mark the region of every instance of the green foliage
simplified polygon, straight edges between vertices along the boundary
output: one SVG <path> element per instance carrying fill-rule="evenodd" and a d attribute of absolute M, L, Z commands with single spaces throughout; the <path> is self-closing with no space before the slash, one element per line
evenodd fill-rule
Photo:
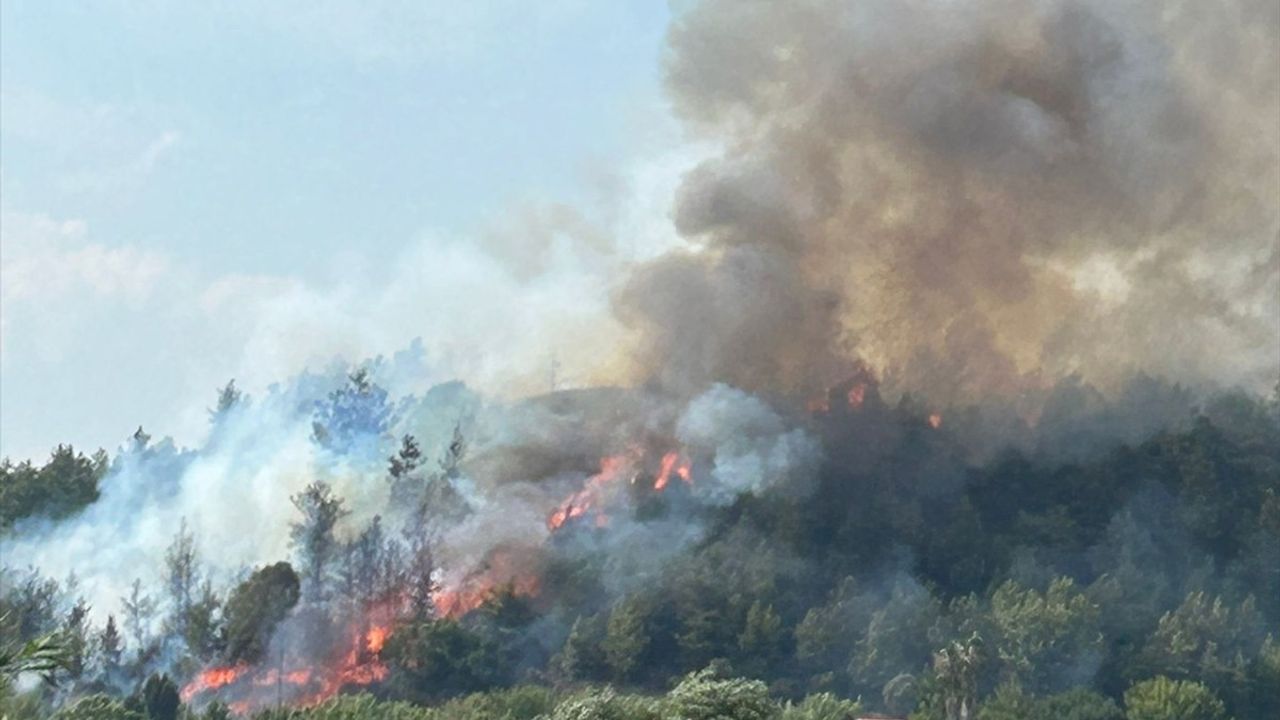
<path fill-rule="evenodd" d="M 807 696 L 798 704 L 788 703 L 783 707 L 779 720 L 855 720 L 859 717 L 861 710 L 860 704 L 856 701 L 839 698 L 829 693 L 821 693 Z"/>
<path fill-rule="evenodd" d="M 288 563 L 281 562 L 258 569 L 232 591 L 224 612 L 227 645 L 226 658 L 228 663 L 256 662 L 262 657 L 275 627 L 298 602 L 300 591 L 299 577 Z"/>
<path fill-rule="evenodd" d="M 58 445 L 44 465 L 38 468 L 29 462 L 13 463 L 8 459 L 0 460 L 0 530 L 6 529 L 19 520 L 35 516 L 45 516 L 56 519 L 71 515 L 96 500 L 99 495 L 99 482 L 108 470 L 107 455 L 101 450 L 89 457 L 77 452 L 69 445 Z"/>
<path fill-rule="evenodd" d="M 104 694 L 96 694 L 81 698 L 60 710 L 53 716 L 53 720 L 150 720 L 147 716 L 139 712 L 127 708 L 123 703 Z"/>
<path fill-rule="evenodd" d="M 178 689 L 172 680 L 165 674 L 153 675 L 147 678 L 141 689 L 140 696 L 142 707 L 148 720 L 177 720 L 178 714 L 181 704 Z"/>
<path fill-rule="evenodd" d="M 320 601 L 327 598 L 333 566 L 339 552 L 339 544 L 335 536 L 335 528 L 338 522 L 350 512 L 344 508 L 344 501 L 335 495 L 329 485 L 321 480 L 310 484 L 301 492 L 291 497 L 291 501 L 301 515 L 301 519 L 290 524 L 290 539 L 300 563 L 304 594 L 313 600 Z"/>
<path fill-rule="evenodd" d="M 588 690 L 571 696 L 560 702 L 550 716 L 550 720 L 658 720 L 661 716 L 656 702 L 645 697 L 617 695 L 610 687 L 599 690 Z"/>
<path fill-rule="evenodd" d="M 500 683 L 507 674 L 496 646 L 480 634 L 463 626 L 456 621 L 427 619 L 407 622 L 396 627 L 383 650 L 382 656 L 388 665 L 391 673 L 388 685 L 401 697 L 420 702 L 429 702 L 478 691 Z"/>
<path fill-rule="evenodd" d="M 988 698 L 978 709 L 976 715 L 977 720 L 1032 720 L 1035 704 L 1033 698 L 1029 695 L 1016 683 L 1006 683 L 998 688 L 992 697 Z M 958 718 L 967 716 L 949 713 L 948 718 Z"/>
<path fill-rule="evenodd" d="M 667 696 L 666 707 L 672 720 L 770 720 L 779 716 L 780 708 L 770 697 L 764 683 L 756 680 L 734 679 L 717 679 L 709 668 L 687 675 Z"/>
<path fill-rule="evenodd" d="M 1078 688 L 1044 698 L 1038 700 L 1028 720 L 1123 720 L 1124 714 L 1113 700 L 1086 689 Z"/>
<path fill-rule="evenodd" d="M 1053 581 L 1044 593 L 1007 581 L 992 596 L 992 617 L 999 635 L 997 652 L 1009 675 L 1034 692 L 1062 690 L 1091 680 L 1091 668 L 1096 666 L 1101 650 L 1097 607 L 1078 589 L 1070 578 L 1063 577 Z"/>
<path fill-rule="evenodd" d="M 65 640 L 61 636 L 50 634 L 30 640 L 24 643 L 6 643 L 0 646 L 0 700 L 10 697 L 12 684 L 20 674 L 31 673 L 41 676 L 46 682 L 52 682 L 56 672 L 69 666 L 72 661 Z M 8 618 L 0 615 L 0 626 Z"/>
<path fill-rule="evenodd" d="M 603 680 L 609 668 L 601 645 L 605 632 L 605 621 L 600 615 L 593 615 L 576 619 L 560 652 L 553 662 L 554 669 L 559 676 L 568 680 Z"/>
<path fill-rule="evenodd" d="M 785 650 L 785 637 L 781 618 L 771 605 L 766 605 L 757 600 L 749 608 L 744 627 L 738 638 L 738 645 L 745 661 L 744 665 L 756 674 L 763 674 L 780 662 Z"/>
<path fill-rule="evenodd" d="M 1251 597 L 1235 605 L 1226 602 L 1220 597 L 1211 598 L 1203 590 L 1190 593 L 1179 607 L 1163 616 L 1141 655 L 1142 668 L 1147 674 L 1167 676 L 1176 679 L 1199 679 L 1220 692 L 1236 694 L 1247 684 L 1248 666 L 1262 646 L 1264 623 Z"/>
<path fill-rule="evenodd" d="M 624 600 L 615 606 L 609 618 L 606 635 L 602 645 L 607 663 L 616 679 L 622 681 L 633 679 L 636 675 L 639 668 L 643 666 L 651 640 L 649 618 L 653 608 L 641 597 L 633 597 Z"/>
<path fill-rule="evenodd" d="M 1176 681 L 1162 676 L 1136 684 L 1126 692 L 1124 697 L 1127 720 L 1224 720 L 1226 713 L 1223 703 L 1204 684 L 1188 681 Z"/>
<path fill-rule="evenodd" d="M 402 702 L 391 702 L 381 701 L 367 694 L 337 696 L 311 708 L 299 709 L 288 708 L 267 710 L 254 715 L 254 720 L 435 720 L 439 716 L 429 709 Z"/>

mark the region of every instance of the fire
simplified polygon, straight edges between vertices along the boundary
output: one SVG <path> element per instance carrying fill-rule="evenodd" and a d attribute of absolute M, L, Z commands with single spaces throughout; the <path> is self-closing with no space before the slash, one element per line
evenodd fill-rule
<path fill-rule="evenodd" d="M 599 472 L 588 479 L 582 489 L 576 492 L 564 501 L 548 516 L 547 524 L 549 531 L 559 529 L 569 520 L 582 516 L 599 505 L 605 487 L 618 477 L 632 462 L 631 457 L 626 454 L 607 456 L 601 460 L 601 468 Z"/>
<path fill-rule="evenodd" d="M 380 653 L 389 634 L 389 629 L 384 626 L 374 625 L 366 634 L 366 647 L 369 652 L 375 654 Z"/>
<path fill-rule="evenodd" d="M 531 548 L 501 547 L 490 553 L 482 568 L 441 589 L 434 597 L 434 605 L 438 616 L 446 618 L 455 618 L 463 616 L 482 605 L 499 590 L 506 589 L 517 595 L 530 597 L 538 595 L 540 590 L 540 580 L 534 569 L 534 558 L 530 557 Z"/>
<path fill-rule="evenodd" d="M 305 707 L 320 703 L 336 694 L 344 687 L 355 685 L 367 685 L 384 680 L 390 672 L 378 656 L 390 634 L 388 625 L 375 623 L 367 630 L 359 629 L 368 621 L 367 617 L 352 623 L 347 634 L 348 641 L 337 649 L 330 663 L 299 667 L 285 665 L 285 658 L 281 658 L 279 667 L 252 667 L 245 665 L 209 668 L 200 673 L 182 689 L 180 696 L 185 703 L 207 693 L 230 693 L 236 698 L 228 705 L 238 714 L 246 714 L 277 702 L 287 686 L 289 692 L 285 697 L 291 706 Z"/>
<path fill-rule="evenodd" d="M 594 526 L 598 528 L 606 527 L 610 519 L 602 507 L 607 487 L 626 471 L 636 466 L 640 461 L 641 450 L 634 448 L 629 452 L 602 458 L 600 471 L 587 479 L 582 489 L 572 494 L 561 503 L 547 516 L 547 528 L 552 531 L 558 530 L 569 521 L 590 513 L 594 515 Z M 692 483 L 691 463 L 681 452 L 666 452 L 662 457 L 652 487 L 654 491 L 661 492 L 668 486 L 673 475 L 688 485 Z M 635 484 L 640 477 L 633 475 L 630 482 Z"/>
<path fill-rule="evenodd" d="M 861 407 L 864 401 L 867 388 L 866 384 L 862 382 L 857 382 L 848 390 L 847 397 L 848 406 L 852 408 L 857 408 Z"/>
<path fill-rule="evenodd" d="M 215 667 L 204 670 L 182 689 L 180 696 L 183 702 L 187 702 L 195 695 L 229 685 L 235 682 L 248 672 L 250 668 L 244 665 Z"/>
<path fill-rule="evenodd" d="M 690 462 L 679 453 L 675 452 L 668 452 L 663 456 L 659 472 L 656 477 L 653 489 L 662 492 L 668 484 L 673 473 L 687 484 L 691 484 Z"/>
<path fill-rule="evenodd" d="M 942 423 L 942 415 L 939 413 L 933 413 L 929 415 L 928 420 L 929 425 L 933 428 L 936 429 L 940 427 Z"/>

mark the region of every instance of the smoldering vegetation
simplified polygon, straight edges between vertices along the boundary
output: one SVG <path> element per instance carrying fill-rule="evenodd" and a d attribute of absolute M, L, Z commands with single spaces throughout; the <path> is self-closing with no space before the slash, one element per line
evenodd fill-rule
<path fill-rule="evenodd" d="M 3 700 L 12 714 L 75 713 L 81 704 L 168 719 L 182 706 L 205 715 L 410 712 L 476 692 L 439 713 L 525 702 L 511 717 L 593 710 L 603 717 L 677 717 L 702 695 L 746 698 L 742 717 L 841 717 L 851 705 L 898 716 L 1059 718 L 1065 706 L 1116 719 L 1156 698 L 1178 697 L 1243 719 L 1280 714 L 1280 66 L 1280 14 L 1272 2 L 1183 3 L 1063 1 L 782 3 L 700 0 L 675 13 L 664 63 L 669 94 L 691 140 L 717 149 L 681 179 L 670 215 L 682 246 L 612 272 L 608 342 L 553 343 L 597 384 L 511 398 L 422 375 L 431 337 L 398 355 L 308 371 L 249 396 L 228 383 L 211 404 L 208 437 L 189 448 L 139 429 L 114 452 L 86 456 L 60 446 L 45 465 L 4 462 L 0 501 L 4 524 L 1 614 L 6 640 L 57 639 L 55 687 L 16 686 Z M 504 249 L 546 285 L 557 271 L 538 243 Z M 664 700 L 624 699 L 583 689 L 608 684 Z"/>

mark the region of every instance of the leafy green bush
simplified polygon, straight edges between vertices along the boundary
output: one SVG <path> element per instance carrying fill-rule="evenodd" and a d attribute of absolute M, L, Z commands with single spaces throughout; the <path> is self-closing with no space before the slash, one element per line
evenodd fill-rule
<path fill-rule="evenodd" d="M 788 703 L 782 710 L 780 720 L 855 720 L 859 715 L 861 708 L 859 703 L 855 701 L 839 698 L 829 693 L 820 693 L 805 697 L 799 704 Z"/>
<path fill-rule="evenodd" d="M 688 674 L 669 694 L 666 701 L 667 715 L 673 720 L 771 720 L 778 717 L 780 708 L 770 697 L 764 683 L 757 680 L 735 679 L 716 679 L 710 668 Z"/>
<path fill-rule="evenodd" d="M 1227 715 L 1223 704 L 1204 684 L 1188 681 L 1176 681 L 1163 676 L 1138 683 L 1125 693 L 1126 719 L 1131 720 L 1224 720 Z"/>

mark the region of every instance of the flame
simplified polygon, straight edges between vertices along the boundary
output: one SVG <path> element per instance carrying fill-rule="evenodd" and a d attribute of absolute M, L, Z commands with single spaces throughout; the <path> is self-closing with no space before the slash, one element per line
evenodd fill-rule
<path fill-rule="evenodd" d="M 588 479 L 582 489 L 571 495 L 564 501 L 548 516 L 547 523 L 548 529 L 554 531 L 563 526 L 567 521 L 582 516 L 599 505 L 602 497 L 604 488 L 619 476 L 623 470 L 630 466 L 632 459 L 629 453 L 604 457 L 601 461 L 601 468 L 599 472 Z"/>
<path fill-rule="evenodd" d="M 228 706 L 238 714 L 247 714 L 277 702 L 284 687 L 289 687 L 287 699 L 291 706 L 306 707 L 320 703 L 336 694 L 344 687 L 355 685 L 368 685 L 385 679 L 390 671 L 378 656 L 390 634 L 389 624 L 375 622 L 366 630 L 360 629 L 370 622 L 367 615 L 352 623 L 346 635 L 347 641 L 337 650 L 331 663 L 297 667 L 252 667 L 245 665 L 212 667 L 201 672 L 181 690 L 180 696 L 185 703 L 208 693 L 230 693 L 237 697 Z M 369 614 L 382 614 L 383 608 L 369 609 Z"/>
<path fill-rule="evenodd" d="M 861 407 L 865 399 L 865 395 L 867 388 L 866 384 L 862 382 L 856 382 L 849 390 L 847 394 L 847 400 L 848 406 L 855 409 Z"/>
<path fill-rule="evenodd" d="M 535 596 L 540 593 L 540 580 L 534 569 L 534 560 L 529 554 L 533 549 L 514 547 L 500 547 L 490 553 L 482 567 L 438 591 L 433 599 L 436 612 L 440 617 L 455 618 L 463 616 L 482 605 L 499 590 L 507 588 L 516 595 Z"/>
<path fill-rule="evenodd" d="M 664 455 L 653 487 L 655 491 L 661 492 L 668 484 L 673 473 L 687 484 L 692 484 L 690 462 L 679 453 L 675 452 L 669 452 Z"/>
<path fill-rule="evenodd" d="M 366 647 L 369 652 L 375 654 L 380 653 L 386 640 L 390 633 L 389 628 L 385 626 L 375 625 L 370 628 L 366 634 Z"/>
<path fill-rule="evenodd" d="M 243 676 L 250 670 L 249 666 L 243 665 L 235 666 L 221 666 L 209 668 L 201 672 L 181 690 L 180 695 L 183 702 L 187 702 L 195 695 L 229 685 L 235 682 Z"/>
<path fill-rule="evenodd" d="M 928 420 L 929 425 L 934 429 L 936 429 L 940 427 L 942 423 L 942 415 L 939 413 L 933 413 L 929 415 Z"/>

